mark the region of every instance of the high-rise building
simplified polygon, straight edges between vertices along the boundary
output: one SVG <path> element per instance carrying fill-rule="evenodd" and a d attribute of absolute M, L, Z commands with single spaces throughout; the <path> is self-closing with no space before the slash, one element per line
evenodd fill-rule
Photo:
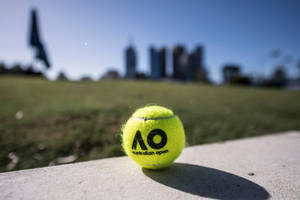
<path fill-rule="evenodd" d="M 159 79 L 160 77 L 159 58 L 157 50 L 152 46 L 150 48 L 150 63 L 151 73 L 150 77 L 153 79 Z"/>
<path fill-rule="evenodd" d="M 191 52 L 186 52 L 184 47 L 180 45 L 177 46 L 173 48 L 173 78 L 178 80 L 187 81 L 193 81 L 198 80 L 206 82 L 209 82 L 207 75 L 207 72 L 204 66 L 203 61 L 203 47 L 201 46 L 196 46 L 195 50 Z"/>
<path fill-rule="evenodd" d="M 158 50 L 151 46 L 149 50 L 150 56 L 151 79 L 160 79 L 164 77 L 166 77 L 166 49 L 164 48 L 162 48 Z"/>
<path fill-rule="evenodd" d="M 187 59 L 185 58 L 187 57 L 186 54 L 184 46 L 178 45 L 174 47 L 173 52 L 173 78 L 179 80 L 184 80 L 185 75 L 185 71 L 186 67 L 185 64 Z"/>
<path fill-rule="evenodd" d="M 196 80 L 196 76 L 198 71 L 198 63 L 197 56 L 195 52 L 193 52 L 188 55 L 188 65 L 186 75 L 187 73 L 186 79 L 189 81 Z"/>
<path fill-rule="evenodd" d="M 161 48 L 159 53 L 160 57 L 161 74 L 161 77 L 164 78 L 165 78 L 167 74 L 166 75 L 167 65 L 167 49 L 163 47 L 164 48 Z"/>
<path fill-rule="evenodd" d="M 130 78 L 131 79 L 135 77 L 136 71 L 137 58 L 135 50 L 133 46 L 130 46 L 126 48 L 125 53 L 126 70 L 126 78 Z"/>
<path fill-rule="evenodd" d="M 188 73 L 188 80 L 196 80 L 200 78 L 201 73 L 205 71 L 204 69 L 203 58 L 203 47 L 199 46 L 197 46 L 194 51 L 189 54 Z"/>
<path fill-rule="evenodd" d="M 197 66 L 196 67 L 198 71 L 202 68 L 204 67 L 204 61 L 203 57 L 204 59 L 203 52 L 204 54 L 203 49 L 203 47 L 201 46 L 196 46 L 194 53 L 196 57 Z"/>

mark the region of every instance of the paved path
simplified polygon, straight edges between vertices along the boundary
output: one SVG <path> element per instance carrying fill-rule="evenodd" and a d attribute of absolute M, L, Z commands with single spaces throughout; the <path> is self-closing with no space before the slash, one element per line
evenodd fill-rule
<path fill-rule="evenodd" d="M 155 171 L 142 169 L 126 157 L 112 158 L 66 165 L 19 171 L 0 174 L 0 199 L 96 199 L 161 199 L 195 199 L 204 198 L 227 199 L 300 199 L 300 132 L 290 132 L 282 134 L 277 134 L 266 136 L 185 148 L 183 154 L 177 159 L 175 164 L 165 170 Z"/>

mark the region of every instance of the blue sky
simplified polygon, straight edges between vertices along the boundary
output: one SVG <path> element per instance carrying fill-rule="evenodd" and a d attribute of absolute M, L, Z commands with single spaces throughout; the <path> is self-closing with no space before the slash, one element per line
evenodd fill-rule
<path fill-rule="evenodd" d="M 175 44 L 184 44 L 188 50 L 192 50 L 196 44 L 205 45 L 205 63 L 212 79 L 216 81 L 221 81 L 221 67 L 227 63 L 233 63 L 240 64 L 243 68 L 243 72 L 248 74 L 265 75 L 270 74 L 273 65 L 282 61 L 271 59 L 269 55 L 273 49 L 280 49 L 283 57 L 288 55 L 293 57 L 291 63 L 286 65 L 289 75 L 294 76 L 298 73 L 294 63 L 300 59 L 300 1 L 279 1 L 275 0 L 263 1 L 256 0 L 248 1 L 230 0 L 226 1 L 216 0 L 179 1 L 159 0 L 121 0 L 117 1 L 113 0 L 102 1 L 90 0 L 71 0 L 67 1 L 51 0 L 22 1 L 16 0 L 2 0 L 0 5 L 0 61 L 10 65 L 17 62 L 25 64 L 32 63 L 33 53 L 28 44 L 28 33 L 30 10 L 33 6 L 37 8 L 38 12 L 42 38 L 48 51 L 50 60 L 53 65 L 46 75 L 54 79 L 59 71 L 63 71 L 72 79 L 77 80 L 83 75 L 89 75 L 95 79 L 99 78 L 109 68 L 114 68 L 124 75 L 124 49 L 132 39 L 138 53 L 138 71 L 149 73 L 148 46 L 153 45 L 158 47 L 165 46 L 171 49 Z"/>

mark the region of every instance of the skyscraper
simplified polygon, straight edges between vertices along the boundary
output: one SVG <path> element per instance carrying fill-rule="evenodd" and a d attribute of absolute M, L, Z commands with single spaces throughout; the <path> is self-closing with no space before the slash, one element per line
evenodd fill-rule
<path fill-rule="evenodd" d="M 150 65 L 151 73 L 150 77 L 153 79 L 159 79 L 160 77 L 159 60 L 159 58 L 157 50 L 152 46 L 151 45 L 149 52 L 150 50 Z"/>
<path fill-rule="evenodd" d="M 188 80 L 195 80 L 201 78 L 198 76 L 202 76 L 200 74 L 206 70 L 204 70 L 203 59 L 203 47 L 201 46 L 197 46 L 194 51 L 189 54 L 188 69 Z"/>
<path fill-rule="evenodd" d="M 209 82 L 207 75 L 207 72 L 204 66 L 203 61 L 203 47 L 201 46 L 196 46 L 195 50 L 191 52 L 186 52 L 184 47 L 180 45 L 174 47 L 173 52 L 173 78 L 178 80 L 185 81 L 193 81 L 198 80 L 206 82 Z"/>
<path fill-rule="evenodd" d="M 166 77 L 166 50 L 165 48 L 161 48 L 160 50 L 155 49 L 152 45 L 149 50 L 150 56 L 151 79 L 160 79 Z"/>
<path fill-rule="evenodd" d="M 164 78 L 166 77 L 167 63 L 167 49 L 163 47 L 164 48 L 161 48 L 159 52 L 161 72 L 161 77 Z"/>
<path fill-rule="evenodd" d="M 184 73 L 186 66 L 184 66 L 186 59 L 186 54 L 184 46 L 178 45 L 174 47 L 173 52 L 173 78 L 179 80 L 184 80 Z"/>
<path fill-rule="evenodd" d="M 130 78 L 131 79 L 135 77 L 136 71 L 136 62 L 137 64 L 136 58 L 137 60 L 136 55 L 136 53 L 134 47 L 130 45 L 130 46 L 126 48 L 125 53 L 126 70 L 126 78 Z"/>
<path fill-rule="evenodd" d="M 204 64 L 203 57 L 204 59 L 203 52 L 203 47 L 201 46 L 196 46 L 194 53 L 196 57 L 197 66 L 196 67 L 198 71 L 202 68 L 204 67 L 204 66 L 203 62 Z"/>
<path fill-rule="evenodd" d="M 189 81 L 196 80 L 196 76 L 198 71 L 198 61 L 197 56 L 195 52 L 191 52 L 188 56 L 188 65 L 186 75 L 187 73 L 187 80 Z"/>

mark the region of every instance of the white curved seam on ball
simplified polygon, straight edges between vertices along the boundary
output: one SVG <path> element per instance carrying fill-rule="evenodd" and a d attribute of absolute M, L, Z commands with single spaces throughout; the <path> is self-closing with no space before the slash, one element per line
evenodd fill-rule
<path fill-rule="evenodd" d="M 141 120 L 145 121 L 150 120 L 155 120 L 166 119 L 170 119 L 176 116 L 177 115 L 171 115 L 173 116 L 166 117 L 162 117 L 152 118 L 138 117 L 134 117 L 131 119 L 137 120 Z"/>

